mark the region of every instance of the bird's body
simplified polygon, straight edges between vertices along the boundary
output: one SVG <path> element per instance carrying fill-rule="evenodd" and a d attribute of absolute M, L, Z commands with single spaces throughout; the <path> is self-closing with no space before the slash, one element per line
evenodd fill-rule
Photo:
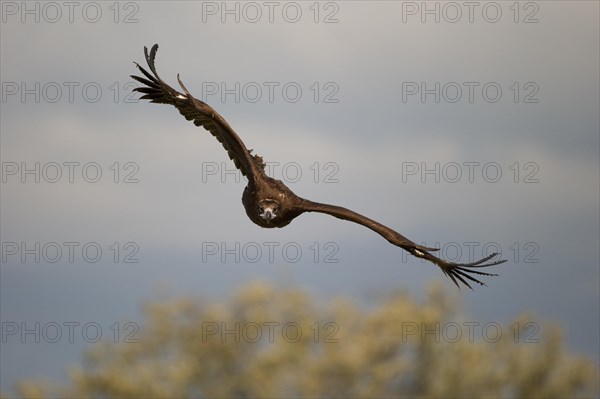
<path fill-rule="evenodd" d="M 247 214 L 251 221 L 260 226 L 265 228 L 286 227 L 293 219 L 301 214 L 299 204 L 302 199 L 297 196 L 282 182 L 265 175 L 263 170 L 263 176 L 255 182 L 250 181 L 244 190 L 242 198 L 242 202 Z M 265 210 L 271 213 L 269 217 L 265 214 Z"/>
<path fill-rule="evenodd" d="M 472 269 L 501 264 L 504 260 L 486 263 L 498 254 L 492 254 L 472 263 L 462 264 L 445 261 L 431 254 L 438 249 L 419 245 L 386 226 L 367 217 L 343 207 L 315 202 L 297 196 L 282 182 L 266 175 L 262 157 L 251 154 L 252 150 L 248 150 L 240 138 L 223 117 L 207 104 L 193 97 L 177 76 L 183 93 L 178 92 L 160 79 L 155 69 L 154 62 L 158 46 L 154 45 L 150 52 L 145 48 L 145 57 L 152 74 L 136 64 L 145 77 L 131 76 L 146 86 L 133 89 L 144 94 L 140 99 L 147 99 L 155 103 L 162 103 L 174 105 L 186 119 L 193 121 L 195 125 L 204 127 L 221 143 L 236 166 L 249 181 L 242 195 L 242 202 L 250 220 L 259 226 L 265 228 L 285 227 L 295 218 L 306 212 L 314 212 L 325 213 L 340 219 L 355 222 L 375 231 L 391 243 L 409 252 L 414 256 L 425 259 L 439 266 L 444 273 L 459 287 L 457 280 L 471 288 L 467 280 L 485 285 L 471 274 L 490 276 L 496 275 Z"/>

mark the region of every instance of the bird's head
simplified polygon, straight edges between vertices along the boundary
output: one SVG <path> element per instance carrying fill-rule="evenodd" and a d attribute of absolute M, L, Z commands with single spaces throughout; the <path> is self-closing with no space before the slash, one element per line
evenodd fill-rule
<path fill-rule="evenodd" d="M 279 216 L 280 205 L 277 201 L 270 199 L 266 199 L 259 202 L 257 210 L 258 215 L 267 222 L 272 220 Z"/>

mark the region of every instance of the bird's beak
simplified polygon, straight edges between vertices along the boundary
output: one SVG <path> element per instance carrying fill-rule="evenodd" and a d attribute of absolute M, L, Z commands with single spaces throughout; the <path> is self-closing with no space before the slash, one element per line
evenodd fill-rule
<path fill-rule="evenodd" d="M 272 218 L 272 213 L 270 211 L 266 211 L 265 214 L 265 216 L 267 220 L 271 220 Z"/>

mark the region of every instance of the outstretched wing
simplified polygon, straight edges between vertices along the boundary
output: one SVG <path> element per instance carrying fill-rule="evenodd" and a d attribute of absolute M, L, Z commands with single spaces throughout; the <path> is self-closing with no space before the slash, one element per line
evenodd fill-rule
<path fill-rule="evenodd" d="M 156 72 L 154 63 L 158 47 L 156 43 L 149 52 L 145 46 L 144 51 L 147 64 L 152 74 L 136 63 L 135 64 L 146 78 L 138 76 L 131 75 L 132 78 L 145 85 L 133 90 L 145 94 L 139 99 L 147 99 L 154 103 L 173 104 L 187 120 L 191 120 L 197 126 L 202 126 L 212 134 L 223 146 L 236 167 L 251 181 L 256 175 L 258 170 L 264 170 L 264 163 L 261 157 L 256 155 L 252 156 L 250 152 L 239 137 L 222 116 L 206 103 L 193 97 L 177 76 L 178 81 L 184 93 L 178 92 L 163 81 Z"/>
<path fill-rule="evenodd" d="M 465 264 L 449 262 L 435 256 L 430 253 L 439 249 L 419 245 L 393 230 L 369 218 L 343 207 L 332 205 L 319 203 L 307 200 L 301 199 L 298 205 L 299 210 L 303 212 L 318 212 L 328 214 L 340 219 L 354 222 L 369 228 L 382 236 L 391 243 L 404 249 L 416 257 L 425 259 L 439 266 L 444 273 L 460 288 L 458 281 L 473 289 L 467 280 L 483 285 L 486 285 L 473 275 L 494 276 L 498 274 L 487 273 L 477 270 L 472 269 L 497 265 L 506 262 L 506 260 L 501 260 L 488 262 L 498 254 L 494 253 L 478 261 Z"/>

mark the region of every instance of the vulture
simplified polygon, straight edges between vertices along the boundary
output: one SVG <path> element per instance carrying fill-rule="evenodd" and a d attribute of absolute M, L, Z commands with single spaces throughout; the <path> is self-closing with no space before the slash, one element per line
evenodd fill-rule
<path fill-rule="evenodd" d="M 419 245 L 392 229 L 376 221 L 344 207 L 316 202 L 298 196 L 281 181 L 267 176 L 265 172 L 265 164 L 262 157 L 252 153 L 225 119 L 208 104 L 193 97 L 177 75 L 177 79 L 182 92 L 176 90 L 163 81 L 156 72 L 154 60 L 159 46 L 155 44 L 150 51 L 144 46 L 144 55 L 150 72 L 135 62 L 135 64 L 143 76 L 130 76 L 143 85 L 133 90 L 143 94 L 140 99 L 156 103 L 174 105 L 186 119 L 207 130 L 222 144 L 229 157 L 248 181 L 242 196 L 242 202 L 247 215 L 251 221 L 263 228 L 285 227 L 295 218 L 306 212 L 315 212 L 327 214 L 340 219 L 356 223 L 368 228 L 379 234 L 392 244 L 401 248 L 416 257 L 424 259 L 433 263 L 460 288 L 459 282 L 472 289 L 470 282 L 485 285 L 478 276 L 497 276 L 497 274 L 482 272 L 481 268 L 498 265 L 506 260 L 494 260 L 498 254 L 494 253 L 479 260 L 469 263 L 456 263 L 444 260 L 431 254 L 440 249 Z"/>

